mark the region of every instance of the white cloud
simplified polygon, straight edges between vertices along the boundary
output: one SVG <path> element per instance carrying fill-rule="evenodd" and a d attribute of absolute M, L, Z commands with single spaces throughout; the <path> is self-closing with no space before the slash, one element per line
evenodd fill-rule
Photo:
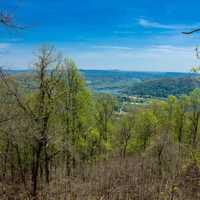
<path fill-rule="evenodd" d="M 70 57 L 75 60 L 79 68 L 89 69 L 116 69 L 125 70 L 148 71 L 184 71 L 189 72 L 192 66 L 196 65 L 199 61 L 195 57 L 194 46 L 161 45 L 154 45 L 141 47 L 131 46 L 118 46 L 107 44 L 102 45 L 98 45 L 85 47 L 85 49 L 81 49 L 69 46 L 67 47 L 63 45 L 59 48 L 58 44 L 58 50 L 62 50 L 63 54 Z M 19 45 L 14 46 L 13 44 L 11 49 L 10 47 L 9 53 L 1 57 L 0 62 L 0 66 L 2 65 L 6 67 L 15 68 L 23 68 L 28 66 L 32 66 L 34 58 L 35 46 L 26 46 L 17 44 Z"/>
<path fill-rule="evenodd" d="M 0 43 L 0 49 L 6 49 L 10 47 L 12 45 L 9 43 Z"/>
<path fill-rule="evenodd" d="M 96 51 L 88 50 L 84 52 L 78 52 L 71 54 L 71 57 L 74 58 L 78 65 L 82 68 L 110 69 L 130 70 L 143 71 L 184 71 L 189 72 L 192 66 L 196 65 L 198 61 L 196 60 L 193 46 L 189 47 L 182 47 L 167 45 L 156 45 L 152 46 L 142 47 L 133 48 L 129 50 L 124 51 L 123 49 L 117 51 L 113 50 L 113 48 L 101 50 Z"/>
<path fill-rule="evenodd" d="M 150 21 L 142 18 L 138 20 L 138 24 L 143 27 L 148 28 L 156 28 L 161 29 L 176 30 L 190 29 L 200 26 L 200 24 L 187 25 L 183 24 L 164 24 L 154 21 Z"/>

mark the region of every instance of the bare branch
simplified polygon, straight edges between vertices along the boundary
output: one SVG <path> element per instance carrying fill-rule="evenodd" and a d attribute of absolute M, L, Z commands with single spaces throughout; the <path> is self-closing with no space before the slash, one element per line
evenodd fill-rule
<path fill-rule="evenodd" d="M 200 30 L 200 28 L 196 29 L 195 29 L 191 31 L 187 32 L 181 32 L 184 34 L 189 34 L 187 35 L 192 34 L 196 32 L 199 32 Z"/>
<path fill-rule="evenodd" d="M 21 99 L 19 94 L 18 93 L 18 89 L 13 83 L 11 87 L 10 83 L 8 82 L 8 78 L 5 72 L 0 68 L 0 78 L 7 88 L 9 93 L 15 97 L 16 101 L 19 106 L 24 112 L 28 114 L 34 118 L 35 118 L 35 116 L 33 112 L 29 106 L 28 105 L 24 105 L 24 104 Z"/>
<path fill-rule="evenodd" d="M 16 24 L 14 20 L 14 16 L 8 13 L 4 12 L 1 11 L 0 14 L 0 24 L 6 27 L 10 28 L 21 29 L 25 29 L 26 27 Z"/>

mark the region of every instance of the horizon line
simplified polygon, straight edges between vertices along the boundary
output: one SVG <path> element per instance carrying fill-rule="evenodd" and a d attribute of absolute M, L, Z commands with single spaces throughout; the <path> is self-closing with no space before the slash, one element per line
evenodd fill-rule
<path fill-rule="evenodd" d="M 116 69 L 112 68 L 114 69 L 105 69 L 89 68 L 90 69 L 84 68 L 78 68 L 79 71 L 112 71 L 127 72 L 132 72 L 147 73 L 182 73 L 191 74 L 195 74 L 194 72 L 190 71 L 160 71 L 144 70 L 136 70 Z M 4 70 L 11 71 L 33 71 L 33 68 L 27 68 L 29 67 L 23 68 L 16 68 L 12 69 L 9 67 L 5 67 L 7 68 L 3 68 Z"/>

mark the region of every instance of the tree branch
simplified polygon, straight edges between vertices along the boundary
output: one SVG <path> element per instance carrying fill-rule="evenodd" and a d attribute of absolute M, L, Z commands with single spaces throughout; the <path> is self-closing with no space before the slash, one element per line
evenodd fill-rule
<path fill-rule="evenodd" d="M 187 35 L 192 34 L 196 32 L 199 32 L 200 30 L 200 28 L 196 29 L 195 29 L 191 31 L 187 32 L 181 32 L 184 34 L 189 34 Z"/>
<path fill-rule="evenodd" d="M 6 26 L 4 27 L 19 29 L 25 29 L 25 27 L 20 25 L 17 25 L 14 21 L 14 17 L 12 15 L 5 12 L 2 12 L 1 10 L 0 15 L 0 24 Z"/>

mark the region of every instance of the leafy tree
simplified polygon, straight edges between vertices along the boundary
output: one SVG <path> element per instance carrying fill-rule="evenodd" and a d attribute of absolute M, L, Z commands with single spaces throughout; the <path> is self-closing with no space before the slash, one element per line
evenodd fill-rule
<path fill-rule="evenodd" d="M 134 139 L 133 136 L 135 135 L 136 117 L 135 111 L 131 111 L 133 112 L 129 113 L 121 118 L 119 124 L 119 128 L 116 140 L 117 140 L 117 144 L 119 144 L 119 146 L 117 145 L 118 146 L 120 151 L 120 155 L 124 158 L 125 158 L 128 148 L 130 142 Z"/>
<path fill-rule="evenodd" d="M 157 119 L 156 117 L 151 110 L 142 110 L 144 111 L 140 112 L 138 117 L 137 124 L 138 137 L 138 141 L 141 146 L 143 150 L 145 150 L 150 141 L 150 139 L 156 132 Z"/>
<path fill-rule="evenodd" d="M 183 143 L 184 141 L 183 142 L 184 136 L 184 129 L 187 118 L 186 117 L 188 110 L 189 98 L 187 96 L 183 96 L 181 97 L 177 100 L 174 110 L 175 108 L 175 118 L 174 116 L 175 120 L 175 132 L 176 140 L 177 138 L 179 144 Z"/>
<path fill-rule="evenodd" d="M 59 97 L 57 101 L 58 107 L 57 113 L 61 120 L 61 124 L 63 127 L 63 138 L 64 146 L 63 144 L 64 160 L 66 161 L 67 173 L 69 176 L 70 172 L 70 168 L 75 166 L 78 160 L 87 160 L 88 155 L 87 154 L 87 137 L 90 132 L 90 128 L 92 125 L 92 117 L 93 107 L 92 102 L 91 95 L 85 84 L 85 81 L 79 73 L 75 64 L 72 60 L 65 60 L 61 69 L 60 73 L 62 78 L 57 89 L 61 95 Z"/>
<path fill-rule="evenodd" d="M 108 94 L 100 94 L 96 96 L 95 105 L 96 111 L 95 116 L 96 126 L 98 131 L 100 135 L 99 146 L 100 152 L 103 146 L 107 149 L 109 146 L 108 141 L 109 143 L 109 139 L 111 136 L 111 129 L 112 121 L 114 114 L 116 104 L 116 100 L 112 95 Z"/>
<path fill-rule="evenodd" d="M 190 98 L 190 108 L 191 110 L 189 119 L 190 121 L 191 126 L 190 137 L 190 144 L 194 146 L 192 147 L 196 147 L 198 142 L 199 125 L 200 111 L 200 90 L 198 89 L 196 89 L 191 93 Z"/>

